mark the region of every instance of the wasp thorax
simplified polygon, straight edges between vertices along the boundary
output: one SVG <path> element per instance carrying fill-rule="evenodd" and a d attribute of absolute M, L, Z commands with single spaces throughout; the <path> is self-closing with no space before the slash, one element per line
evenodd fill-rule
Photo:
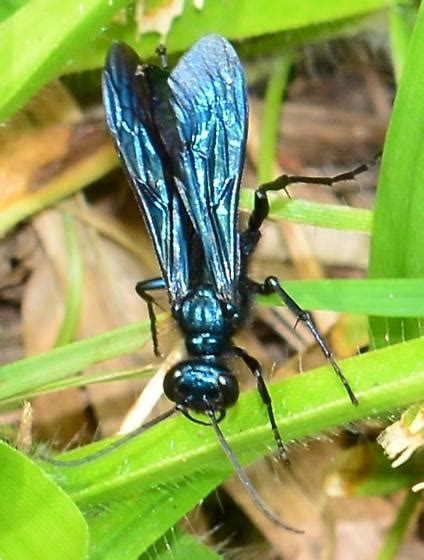
<path fill-rule="evenodd" d="M 220 301 L 211 287 L 206 285 L 198 288 L 188 295 L 179 310 L 178 319 L 184 335 L 188 354 L 196 356 L 209 355 L 221 355 L 228 351 L 229 342 L 237 327 L 237 322 L 233 319 L 238 317 L 236 313 L 230 313 L 228 309 L 229 305 Z"/>
<path fill-rule="evenodd" d="M 221 304 L 216 295 L 210 287 L 204 286 L 189 294 L 185 300 L 181 308 L 181 315 L 184 325 L 185 332 L 196 333 L 207 332 L 213 334 L 221 334 L 225 320 Z"/>

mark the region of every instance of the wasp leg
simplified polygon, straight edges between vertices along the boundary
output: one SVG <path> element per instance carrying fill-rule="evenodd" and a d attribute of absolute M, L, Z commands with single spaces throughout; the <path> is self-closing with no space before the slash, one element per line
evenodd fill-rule
<path fill-rule="evenodd" d="M 267 409 L 269 420 L 280 457 L 284 460 L 285 464 L 289 467 L 290 463 L 286 447 L 283 442 L 276 422 L 272 404 L 272 400 L 263 377 L 262 370 L 259 362 L 242 348 L 238 347 L 234 347 L 233 350 L 236 356 L 242 359 L 255 378 L 257 384 L 257 388 L 262 401 Z"/>
<path fill-rule="evenodd" d="M 273 276 L 269 276 L 262 284 L 254 283 L 257 292 L 266 295 L 277 294 L 296 318 L 296 322 L 301 321 L 306 325 L 316 341 L 325 357 L 331 365 L 334 371 L 342 383 L 353 405 L 358 405 L 358 400 L 353 391 L 348 381 L 341 371 L 340 367 L 334 358 L 331 352 L 318 331 L 309 313 L 301 308 L 285 290 L 281 286 L 277 278 Z"/>
<path fill-rule="evenodd" d="M 158 357 L 161 357 L 161 353 L 159 349 L 158 338 L 156 323 L 156 317 L 153 306 L 155 302 L 154 298 L 148 293 L 149 291 L 167 289 L 163 278 L 155 278 L 144 281 L 137 282 L 135 289 L 138 295 L 146 302 L 150 321 L 150 326 L 152 338 L 154 354 Z"/>

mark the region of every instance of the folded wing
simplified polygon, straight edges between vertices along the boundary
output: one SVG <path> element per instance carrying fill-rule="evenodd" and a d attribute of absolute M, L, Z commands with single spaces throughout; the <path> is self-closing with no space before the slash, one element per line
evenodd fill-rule
<path fill-rule="evenodd" d="M 238 56 L 231 45 L 224 39 L 216 35 L 209 35 L 200 40 L 182 58 L 169 77 L 170 100 L 180 141 L 177 150 L 173 149 L 174 133 L 168 128 L 160 126 L 162 138 L 175 163 L 174 171 L 177 189 L 201 242 L 210 280 L 221 299 L 231 302 L 236 301 L 238 294 L 238 282 L 240 271 L 240 248 L 238 226 L 238 204 L 240 183 L 244 160 L 248 113 L 246 89 L 243 72 Z"/>
<path fill-rule="evenodd" d="M 160 121 L 162 127 L 173 126 L 175 131 L 174 115 L 169 104 L 168 73 L 155 66 L 149 65 L 142 65 L 136 53 L 130 47 L 116 42 L 110 49 L 103 74 L 103 95 L 107 121 L 153 242 L 162 273 L 166 283 L 171 304 L 182 299 L 189 291 L 190 271 L 187 241 L 193 237 L 193 229 L 175 185 L 172 168 L 173 163 L 158 131 L 157 114 L 161 114 Z M 174 146 L 174 150 L 179 150 L 178 146 Z"/>

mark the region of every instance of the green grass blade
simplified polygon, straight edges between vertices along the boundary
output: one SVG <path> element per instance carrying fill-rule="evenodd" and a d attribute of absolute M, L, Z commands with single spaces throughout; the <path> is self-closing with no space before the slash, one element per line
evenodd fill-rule
<path fill-rule="evenodd" d="M 115 0 L 111 2 L 103 0 L 82 0 L 74 2 L 59 2 L 55 0 L 33 0 L 0 24 L 0 33 L 2 44 L 0 51 L 0 66 L 2 70 L 2 82 L 3 86 L 0 90 L 0 122 L 5 120 L 27 101 L 39 88 L 60 74 L 66 62 L 79 52 L 84 56 L 86 45 L 114 15 L 119 9 L 128 4 L 130 0 Z"/>
<path fill-rule="evenodd" d="M 286 281 L 282 283 L 284 287 L 293 298 L 300 303 L 303 308 L 313 310 L 325 310 L 386 317 L 414 317 L 421 316 L 424 310 L 424 300 L 422 296 L 424 287 L 424 279 L 326 279 L 325 280 L 303 281 Z M 259 297 L 261 303 L 269 305 L 282 305 L 281 301 L 277 296 Z"/>
<path fill-rule="evenodd" d="M 79 510 L 67 495 L 47 477 L 44 472 L 24 455 L 0 441 L 0 462 L 2 475 L 0 479 L 0 559 L 5 560 L 25 560 L 32 559 L 55 560 L 82 560 L 85 556 L 88 546 L 88 532 L 87 525 Z"/>
<path fill-rule="evenodd" d="M 424 6 L 421 5 L 415 28 L 410 41 L 407 58 L 400 83 L 387 136 L 381 167 L 374 218 L 370 260 L 370 276 L 374 278 L 424 278 L 424 246 L 422 234 L 424 219 L 424 111 L 424 59 L 422 55 L 424 42 Z M 405 319 L 392 320 L 375 319 L 370 322 L 376 347 L 390 343 L 421 335 L 418 320 Z"/>
<path fill-rule="evenodd" d="M 75 372 L 83 370 L 90 365 L 125 354 L 136 351 L 151 338 L 149 320 L 133 324 L 87 339 L 56 348 L 48 352 L 0 367 L 0 401 L 6 399 L 20 395 L 24 398 L 26 394 L 55 381 L 63 379 Z"/>
<path fill-rule="evenodd" d="M 311 40 L 332 36 L 344 28 L 358 22 L 362 18 L 387 7 L 392 3 L 388 0 L 357 0 L 353 2 L 336 2 L 332 0 L 285 0 L 283 7 L 280 0 L 266 0 L 259 11 L 256 3 L 251 0 L 227 0 L 223 2 L 205 2 L 201 10 L 197 9 L 193 2 L 185 2 L 183 14 L 174 21 L 166 42 L 170 53 L 183 52 L 198 39 L 208 33 L 214 32 L 222 35 L 232 41 L 243 41 L 248 38 L 262 38 L 260 42 L 255 42 L 255 52 L 262 50 L 274 50 L 277 42 L 284 47 L 302 44 Z M 140 50 L 144 56 L 153 56 L 158 43 L 158 35 L 151 33 L 144 35 L 140 45 L 136 39 L 138 32 L 134 23 L 129 20 L 128 25 L 112 24 L 99 39 L 92 43 L 83 56 L 75 57 L 69 69 L 79 71 L 83 69 L 98 67 L 104 62 L 104 43 L 116 38 L 128 42 Z"/>
<path fill-rule="evenodd" d="M 269 193 L 270 209 L 269 217 L 272 219 L 283 219 L 294 223 L 311 225 L 319 227 L 355 231 L 366 233 L 371 233 L 373 215 L 372 211 L 364 209 L 352 208 L 345 206 L 326 204 L 292 198 L 288 199 L 284 193 L 276 194 Z M 240 199 L 240 205 L 243 210 L 251 211 L 253 205 L 253 190 L 242 189 Z M 295 193 L 295 186 L 293 189 Z"/>
<path fill-rule="evenodd" d="M 67 273 L 67 293 L 65 303 L 65 311 L 62 323 L 56 342 L 56 346 L 60 346 L 70 342 L 74 339 L 78 328 L 82 307 L 83 285 L 84 279 L 83 260 L 80 250 L 75 219 L 70 214 L 66 212 L 62 214 L 68 260 Z"/>
<path fill-rule="evenodd" d="M 139 31 L 129 15 L 125 26 L 121 23 L 111 23 L 108 30 L 103 29 L 120 9 L 129 4 L 129 0 L 81 0 L 77 2 L 58 2 L 54 0 L 33 0 L 2 22 L 0 26 L 3 48 L 0 52 L 0 62 L 3 87 L 0 93 L 0 121 L 4 121 L 20 107 L 42 86 L 65 71 L 78 71 L 102 67 L 105 51 L 112 40 L 119 39 L 136 44 Z M 167 42 L 170 53 L 183 51 L 197 39 L 212 30 L 234 40 L 286 32 L 285 42 L 293 44 L 330 34 L 345 24 L 390 5 L 389 0 L 358 0 L 354 3 L 336 3 L 332 0 L 295 0 L 287 1 L 282 10 L 280 0 L 271 0 L 260 10 L 249 0 L 228 0 L 224 2 L 206 2 L 202 11 L 195 8 L 192 2 L 186 2 L 183 15 L 175 20 Z M 159 41 L 158 34 L 150 33 L 143 37 L 142 47 L 144 55 L 152 56 Z"/>
<path fill-rule="evenodd" d="M 77 502 L 87 514 L 96 512 L 88 517 L 91 530 L 100 541 L 98 558 L 102 558 L 100 551 L 106 552 L 110 543 L 120 535 L 130 534 L 135 524 L 143 522 L 144 532 L 137 537 L 139 550 L 147 548 L 171 527 L 204 496 L 231 474 L 232 470 L 216 441 L 212 430 L 189 422 L 181 417 L 166 421 L 100 459 L 78 467 L 59 467 L 46 464 L 45 468 Z M 286 441 L 309 436 L 369 416 L 376 416 L 424 398 L 424 340 L 418 339 L 355 357 L 340 363 L 360 400 L 359 408 L 352 406 L 339 381 L 329 366 L 276 383 L 270 387 L 278 424 Z M 232 447 L 245 465 L 266 454 L 274 444 L 265 408 L 259 405 L 257 391 L 242 394 L 237 406 L 230 410 L 222 427 Z M 68 458 L 84 456 L 106 444 L 101 442 L 67 454 Z M 127 508 L 128 499 L 133 507 Z"/>
<path fill-rule="evenodd" d="M 28 0 L 3 0 L 0 6 L 0 22 L 6 19 L 15 13 L 17 10 L 28 2 Z"/>
<path fill-rule="evenodd" d="M 415 23 L 418 9 L 416 3 L 406 3 L 401 0 L 394 2 L 390 10 L 390 35 L 392 56 L 395 75 L 398 83 L 402 73 L 411 36 Z"/>
<path fill-rule="evenodd" d="M 278 132 L 280 125 L 280 115 L 282 108 L 282 101 L 287 84 L 289 74 L 292 64 L 292 57 L 291 53 L 285 52 L 276 56 L 271 67 L 265 96 L 260 135 L 257 177 L 259 184 L 270 181 L 273 175 L 278 139 Z"/>
<path fill-rule="evenodd" d="M 196 538 L 184 532 L 177 527 L 170 530 L 167 534 L 162 537 L 159 542 L 155 543 L 151 549 L 141 556 L 140 560 L 150 560 L 153 558 L 156 560 L 186 560 L 190 558 L 202 560 L 223 560 L 224 558 L 204 545 Z"/>
<path fill-rule="evenodd" d="M 399 549 L 405 536 L 405 533 L 413 515 L 419 503 L 420 499 L 419 493 L 408 492 L 404 501 L 397 514 L 395 521 L 385 537 L 383 545 L 377 556 L 377 560 L 395 560 L 398 556 Z"/>

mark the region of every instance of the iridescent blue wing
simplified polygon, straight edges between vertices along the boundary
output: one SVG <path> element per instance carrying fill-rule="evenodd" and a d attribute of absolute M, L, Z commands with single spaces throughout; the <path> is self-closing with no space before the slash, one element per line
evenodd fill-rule
<path fill-rule="evenodd" d="M 190 218 L 201 241 L 209 278 L 219 296 L 226 301 L 235 302 L 238 296 L 238 281 L 240 273 L 240 249 L 238 225 L 238 203 L 240 182 L 244 161 L 248 114 L 247 97 L 243 71 L 238 57 L 232 46 L 224 39 L 216 35 L 209 35 L 200 40 L 182 58 L 169 77 L 170 102 L 175 114 L 177 130 L 182 144 L 176 150 L 172 150 L 176 165 L 175 169 L 176 185 Z M 165 128 L 160 126 L 165 145 L 171 150 L 172 136 L 168 137 Z"/>
<path fill-rule="evenodd" d="M 160 137 L 156 121 L 156 112 L 160 113 L 162 126 L 175 128 L 174 115 L 169 105 L 168 73 L 155 66 L 149 65 L 142 65 L 136 53 L 130 47 L 116 42 L 110 49 L 103 74 L 103 95 L 107 121 L 154 245 L 162 273 L 166 283 L 171 303 L 182 299 L 189 289 L 190 268 L 187 243 L 193 233 L 193 229 L 176 188 L 172 172 L 172 163 Z"/>

